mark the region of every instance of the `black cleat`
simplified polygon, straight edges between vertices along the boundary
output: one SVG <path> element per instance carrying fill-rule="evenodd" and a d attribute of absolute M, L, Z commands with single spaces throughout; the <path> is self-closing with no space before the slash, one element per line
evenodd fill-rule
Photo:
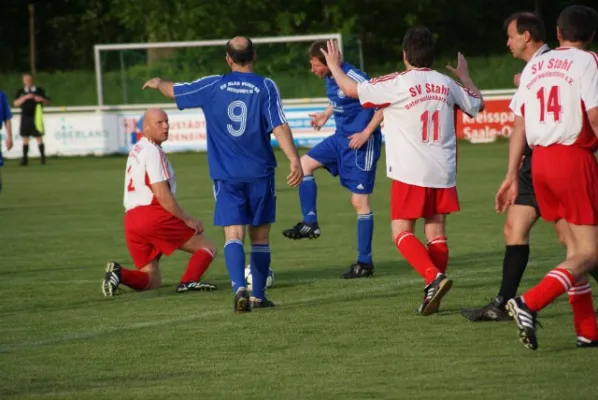
<path fill-rule="evenodd" d="M 509 300 L 506 307 L 509 314 L 516 321 L 519 331 L 520 341 L 528 348 L 535 351 L 538 347 L 536 335 L 537 313 L 530 310 L 521 299 L 520 297 L 516 297 L 516 298 Z"/>
<path fill-rule="evenodd" d="M 275 304 L 267 298 L 261 299 L 251 296 L 249 302 L 250 300 L 250 303 L 251 309 L 270 308 L 275 307 Z"/>
<path fill-rule="evenodd" d="M 357 262 L 357 263 L 351 265 L 348 271 L 342 274 L 341 278 L 346 279 L 350 279 L 366 277 L 372 277 L 374 273 L 374 268 L 373 264 L 369 264 Z"/>
<path fill-rule="evenodd" d="M 421 305 L 419 306 L 418 311 L 421 315 L 427 316 L 438 312 L 441 300 L 452 287 L 452 281 L 442 274 L 438 274 L 435 280 L 424 288 L 424 299 Z"/>
<path fill-rule="evenodd" d="M 481 308 L 461 309 L 461 314 L 470 321 L 478 322 L 476 321 L 492 321 L 496 322 L 503 321 L 511 321 L 512 319 L 508 314 L 505 307 L 506 304 L 501 296 L 498 296 L 489 303 L 489 304 Z"/>
<path fill-rule="evenodd" d="M 299 222 L 292 228 L 283 231 L 284 236 L 290 239 L 296 240 L 309 238 L 310 239 L 320 238 L 320 229 L 317 223 L 309 224 L 310 223 Z"/>
<path fill-rule="evenodd" d="M 117 290 L 119 286 L 121 279 L 121 267 L 118 263 L 114 262 L 108 262 L 106 268 L 105 277 L 102 283 L 102 291 L 105 297 L 111 297 L 117 294 Z"/>
<path fill-rule="evenodd" d="M 249 294 L 245 287 L 240 287 L 237 291 L 234 300 L 234 311 L 237 313 L 241 313 L 250 312 L 251 308 Z"/>
<path fill-rule="evenodd" d="M 180 282 L 175 291 L 179 293 L 184 293 L 190 291 L 210 291 L 217 290 L 217 286 L 209 283 L 199 281 L 195 282 L 191 281 L 192 282 Z"/>
<path fill-rule="evenodd" d="M 593 341 L 584 337 L 578 337 L 577 340 L 576 347 L 581 348 L 587 348 L 598 347 L 598 340 Z"/>

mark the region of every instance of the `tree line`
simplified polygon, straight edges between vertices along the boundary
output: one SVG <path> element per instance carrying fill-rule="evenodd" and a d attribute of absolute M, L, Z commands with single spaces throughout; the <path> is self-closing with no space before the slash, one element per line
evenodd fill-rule
<path fill-rule="evenodd" d="M 538 11 L 546 23 L 550 41 L 555 42 L 554 25 L 559 12 L 569 4 L 594 4 L 596 0 L 459 0 L 338 0 L 334 1 L 314 0 L 231 0 L 222 2 L 199 0 L 61 0 L 32 1 L 34 14 L 30 15 L 27 2 L 19 0 L 5 0 L 0 15 L 0 36 L 2 43 L 0 62 L 0 72 L 22 72 L 30 69 L 30 17 L 34 19 L 35 66 L 38 71 L 93 69 L 93 44 L 112 43 L 195 40 L 228 38 L 240 34 L 252 37 L 339 32 L 361 41 L 366 64 L 381 67 L 395 65 L 401 58 L 401 38 L 408 27 L 419 24 L 427 25 L 436 36 L 440 55 L 448 55 L 460 50 L 471 57 L 505 53 L 505 34 L 502 28 L 503 21 L 512 11 Z"/>

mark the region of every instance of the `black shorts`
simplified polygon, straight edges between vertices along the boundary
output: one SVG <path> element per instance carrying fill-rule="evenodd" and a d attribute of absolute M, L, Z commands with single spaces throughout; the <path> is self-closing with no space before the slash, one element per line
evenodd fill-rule
<path fill-rule="evenodd" d="M 533 187 L 531 165 L 532 163 L 531 154 L 524 156 L 519 172 L 518 181 L 518 195 L 513 204 L 529 206 L 534 208 L 538 216 L 540 216 L 540 212 Z"/>
<path fill-rule="evenodd" d="M 26 116 L 22 115 L 20 125 L 20 137 L 39 137 L 43 136 L 43 132 L 38 131 L 35 125 L 35 118 L 32 116 Z"/>

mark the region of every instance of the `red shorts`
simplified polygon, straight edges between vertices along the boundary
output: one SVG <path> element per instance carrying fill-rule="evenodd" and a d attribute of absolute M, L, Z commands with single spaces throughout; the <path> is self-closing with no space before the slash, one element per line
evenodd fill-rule
<path fill-rule="evenodd" d="M 393 179 L 391 187 L 391 220 L 403 219 L 407 220 L 430 217 L 436 214 L 449 214 L 460 210 L 458 196 L 456 187 L 446 188 L 428 188 L 404 183 Z"/>
<path fill-rule="evenodd" d="M 532 161 L 532 180 L 542 218 L 547 221 L 555 221 L 563 219 L 570 223 L 578 225 L 598 225 L 598 164 L 592 152 L 573 146 L 554 145 L 546 147 L 534 147 Z"/>
<path fill-rule="evenodd" d="M 134 263 L 137 268 L 143 267 L 162 254 L 169 255 L 190 239 L 196 232 L 190 228 L 180 219 L 174 216 L 159 205 L 150 205 L 148 206 L 140 206 L 126 212 L 124 219 L 125 238 L 127 246 Z"/>

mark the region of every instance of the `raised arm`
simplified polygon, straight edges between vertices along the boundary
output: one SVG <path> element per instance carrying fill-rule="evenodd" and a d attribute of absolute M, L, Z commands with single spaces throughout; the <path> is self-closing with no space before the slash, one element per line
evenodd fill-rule
<path fill-rule="evenodd" d="M 346 74 L 344 72 L 340 66 L 342 58 L 336 41 L 329 40 L 327 44 L 327 50 L 321 49 L 321 50 L 324 55 L 328 67 L 336 82 L 340 89 L 344 92 L 346 96 L 353 98 L 358 98 L 357 86 L 357 82 Z"/>
<path fill-rule="evenodd" d="M 160 79 L 160 78 L 156 77 L 148 81 L 143 85 L 142 89 L 150 88 L 159 90 L 162 95 L 170 99 L 174 99 L 174 83 L 170 81 Z"/>

